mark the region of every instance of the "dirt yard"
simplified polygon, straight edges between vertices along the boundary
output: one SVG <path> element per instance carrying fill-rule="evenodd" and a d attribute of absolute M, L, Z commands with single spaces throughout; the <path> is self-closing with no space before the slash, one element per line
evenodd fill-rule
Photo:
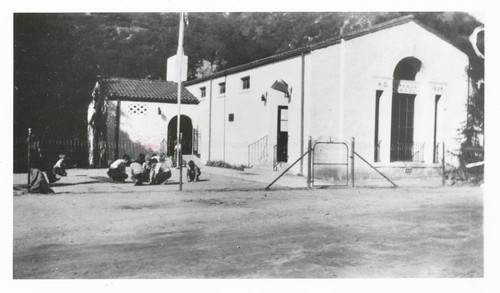
<path fill-rule="evenodd" d="M 81 191 L 66 192 L 73 186 L 61 184 L 55 195 L 15 195 L 13 201 L 14 209 L 13 278 L 21 279 L 215 278 L 314 278 L 373 277 L 483 277 L 483 205 L 482 190 L 478 187 L 412 188 L 352 188 L 312 190 L 238 191 L 204 191 L 191 188 L 181 192 L 170 186 L 154 186 L 134 187 L 130 183 L 116 184 L 95 180 L 80 184 Z M 217 183 L 217 178 L 211 178 L 212 185 Z"/>

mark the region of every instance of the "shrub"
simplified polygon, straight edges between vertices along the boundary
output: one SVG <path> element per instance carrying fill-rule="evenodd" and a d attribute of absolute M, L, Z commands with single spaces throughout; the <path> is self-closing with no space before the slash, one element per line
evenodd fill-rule
<path fill-rule="evenodd" d="M 215 167 L 233 169 L 243 171 L 244 169 L 244 165 L 240 164 L 241 165 L 232 165 L 228 163 L 221 160 L 212 161 L 208 160 L 210 161 L 207 161 L 206 166 L 210 166 Z"/>

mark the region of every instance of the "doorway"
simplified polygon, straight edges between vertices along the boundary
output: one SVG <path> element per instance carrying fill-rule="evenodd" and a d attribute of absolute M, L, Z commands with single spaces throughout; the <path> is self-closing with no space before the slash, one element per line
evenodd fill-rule
<path fill-rule="evenodd" d="M 288 144 L 288 106 L 278 106 L 277 125 L 277 162 L 287 162 L 288 156 L 287 148 Z"/>
<path fill-rule="evenodd" d="M 394 94 L 392 104 L 392 114 L 391 137 L 391 162 L 396 161 L 413 161 L 413 148 L 414 140 L 413 142 L 414 126 L 414 104 L 416 95 L 402 94 Z"/>
<path fill-rule="evenodd" d="M 192 154 L 192 145 L 193 128 L 191 119 L 185 115 L 180 115 L 180 131 L 182 134 L 183 139 L 181 144 L 182 148 L 182 155 L 188 155 Z M 167 156 L 172 156 L 174 152 L 174 148 L 176 143 L 177 131 L 177 116 L 174 116 L 170 121 L 168 125 Z"/>
<path fill-rule="evenodd" d="M 410 85 L 414 84 L 422 67 L 421 61 L 414 57 L 406 57 L 399 61 L 394 70 L 393 77 L 392 111 L 391 116 L 391 131 L 390 162 L 401 161 L 415 161 L 414 142 L 414 127 L 415 105 L 415 99 L 417 95 L 417 91 L 416 87 L 404 87 L 405 84 Z"/>

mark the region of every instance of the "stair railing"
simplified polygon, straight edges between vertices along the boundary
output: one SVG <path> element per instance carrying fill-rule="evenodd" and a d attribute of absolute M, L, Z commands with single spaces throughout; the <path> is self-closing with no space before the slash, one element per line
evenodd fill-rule
<path fill-rule="evenodd" d="M 268 135 L 267 135 L 248 145 L 248 167 L 250 167 L 256 163 L 268 157 Z"/>

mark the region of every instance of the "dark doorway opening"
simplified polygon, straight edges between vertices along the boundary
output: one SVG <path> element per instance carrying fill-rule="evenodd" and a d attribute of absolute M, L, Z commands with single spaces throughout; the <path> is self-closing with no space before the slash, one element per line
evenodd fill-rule
<path fill-rule="evenodd" d="M 379 121 L 380 103 L 380 99 L 382 95 L 383 91 L 377 89 L 376 94 L 375 117 L 375 125 L 374 146 L 374 162 L 380 162 L 380 150 L 379 131 Z"/>
<path fill-rule="evenodd" d="M 288 140 L 288 106 L 278 106 L 277 134 L 277 162 L 287 162 L 288 156 L 287 150 Z"/>
<path fill-rule="evenodd" d="M 393 93 L 392 98 L 391 131 L 390 162 L 399 161 L 414 161 L 414 116 L 416 91 L 412 89 L 399 92 L 399 86 L 404 82 L 412 82 L 416 80 L 416 76 L 420 71 L 422 67 L 421 61 L 413 57 L 408 57 L 403 59 L 397 64 L 393 73 Z"/>
<path fill-rule="evenodd" d="M 438 148 L 437 138 L 438 118 L 438 111 L 439 103 L 441 96 L 442 95 L 437 95 L 435 96 L 434 115 L 434 124 L 433 143 L 433 163 L 438 163 Z"/>
<path fill-rule="evenodd" d="M 184 115 L 180 115 L 180 131 L 182 134 L 183 139 L 181 144 L 182 148 L 182 154 L 187 155 L 192 154 L 192 146 L 193 128 L 191 120 L 188 116 Z M 168 125 L 167 155 L 172 156 L 174 152 L 174 148 L 176 143 L 177 133 L 177 116 L 174 116 L 170 121 Z"/>
<path fill-rule="evenodd" d="M 401 94 L 394 94 L 392 104 L 391 149 L 391 161 L 413 161 L 413 136 L 414 114 L 414 105 L 415 95 Z"/>

